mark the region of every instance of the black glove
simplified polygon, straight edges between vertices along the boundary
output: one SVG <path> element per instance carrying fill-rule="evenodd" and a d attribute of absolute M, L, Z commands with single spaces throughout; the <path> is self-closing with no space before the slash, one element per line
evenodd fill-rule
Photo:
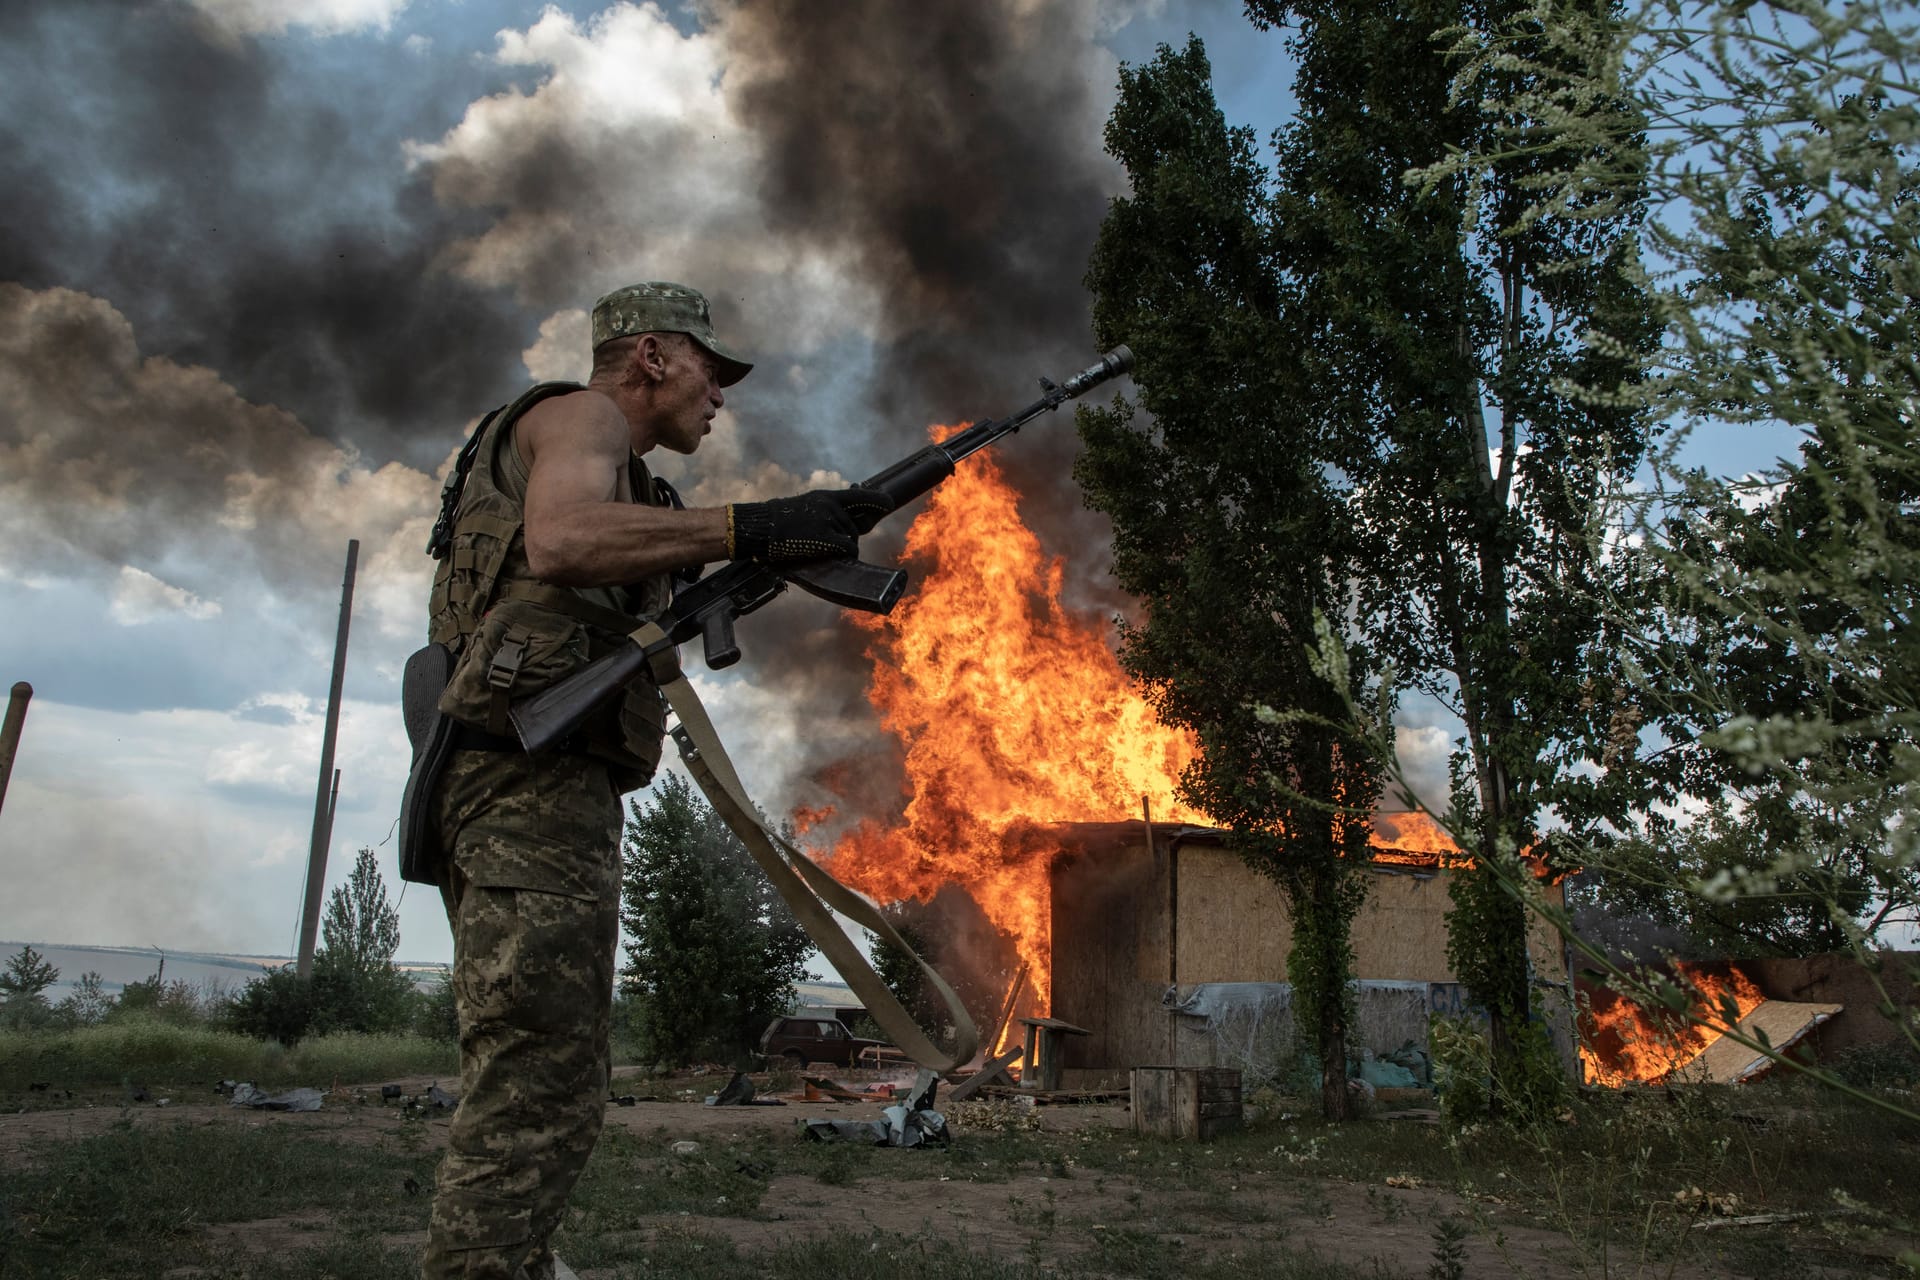
<path fill-rule="evenodd" d="M 836 491 L 818 490 L 793 497 L 754 503 L 733 504 L 727 508 L 729 558 L 780 567 L 856 556 L 858 539 L 894 508 L 892 500 L 880 491 L 855 487 Z"/>

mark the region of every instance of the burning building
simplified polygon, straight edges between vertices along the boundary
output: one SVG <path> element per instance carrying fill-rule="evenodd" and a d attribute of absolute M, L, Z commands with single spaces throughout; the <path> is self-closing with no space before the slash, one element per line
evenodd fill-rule
<path fill-rule="evenodd" d="M 1195 1067 L 1235 1067 L 1258 1078 L 1284 1070 L 1308 1047 L 1296 1039 L 1285 971 L 1292 930 L 1285 895 L 1226 846 L 1223 833 L 1204 827 L 1131 822 L 1060 829 L 1068 851 L 1052 868 L 1052 1016 L 1088 1029 L 1090 1035 L 1065 1042 L 1063 1063 L 1069 1078 L 1088 1084 L 1121 1076 L 1129 1066 L 1148 1063 Z M 1429 1015 L 1468 1013 L 1471 1004 L 1446 961 L 1447 859 L 1440 850 L 1411 850 L 1382 842 L 1366 871 L 1369 894 L 1352 927 L 1359 1017 L 1349 1049 L 1386 1053 L 1410 1041 L 1424 1047 Z M 1552 927 L 1537 921 L 1529 937 L 1530 958 L 1559 1043 L 1572 1054 L 1570 1004 L 1564 946 Z M 1414 843 L 1430 843 L 1440 833 L 1415 826 Z"/>
<path fill-rule="evenodd" d="M 918 587 L 888 616 L 859 619 L 873 633 L 871 702 L 902 748 L 904 787 L 893 813 L 850 823 L 824 806 L 801 814 L 802 825 L 839 822 L 828 865 L 843 881 L 882 902 L 931 901 L 948 909 L 936 955 L 990 1037 L 1017 1041 L 1017 1017 L 1048 1015 L 1091 1033 L 1066 1038 L 1057 1064 L 1082 1082 L 1147 1063 L 1275 1070 L 1294 1053 L 1285 962 L 1291 935 L 1283 892 L 1225 847 L 1223 835 L 1177 801 L 1173 785 L 1199 749 L 1188 733 L 1162 725 L 1120 669 L 1101 628 L 1062 605 L 1063 564 L 1042 555 L 993 459 L 977 458 L 936 491 L 909 533 L 907 553 L 924 571 Z M 1369 895 L 1353 931 L 1363 1013 L 1355 1047 L 1393 1050 L 1409 1039 L 1424 1044 L 1428 1012 L 1462 1010 L 1465 999 L 1446 961 L 1447 859 L 1460 856 L 1446 837 L 1418 814 L 1376 820 Z M 1566 962 L 1558 939 L 1543 925 L 1533 941 L 1534 967 L 1562 1015 L 1568 1010 Z M 983 933 L 1004 943 L 998 956 L 972 940 Z M 850 799 L 849 788 L 824 775 L 825 788 Z M 1571 1054 L 1570 1023 L 1562 1016 L 1561 1036 Z"/>

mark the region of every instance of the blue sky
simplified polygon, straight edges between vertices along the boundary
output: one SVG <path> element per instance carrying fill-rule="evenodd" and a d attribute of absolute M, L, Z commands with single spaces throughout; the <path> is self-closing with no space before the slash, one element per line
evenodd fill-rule
<path fill-rule="evenodd" d="M 1207 42 L 1226 114 L 1267 134 L 1292 109 L 1280 36 L 1253 30 L 1235 4 L 1132 0 L 999 0 L 904 6 L 877 0 L 831 9 L 795 0 L 679 6 L 466 0 L 41 0 L 0 8 L 0 170 L 12 195 L 0 217 L 0 680 L 37 689 L 0 824 L 0 938 L 256 952 L 286 951 L 294 941 L 345 543 L 362 542 L 339 759 L 342 781 L 330 883 L 343 881 L 356 847 L 388 842 L 408 759 L 397 706 L 399 667 L 422 636 L 438 478 L 471 423 L 530 378 L 583 375 L 591 298 L 636 278 L 682 278 L 710 291 L 723 329 L 760 359 L 694 465 L 665 467 L 696 505 L 769 495 L 868 473 L 918 444 L 925 426 L 1024 404 L 1036 374 L 1072 372 L 1093 356 L 1081 279 L 1094 228 L 1123 177 L 1099 147 L 1118 65 L 1197 31 Z M 788 599 L 742 628 L 748 661 L 704 690 L 757 795 L 771 811 L 821 799 L 811 777 L 825 761 L 886 751 L 862 697 L 861 641 L 816 602 Z M 1123 605 L 1103 575 L 1102 529 L 1067 481 L 1071 426 L 1061 420 L 1019 439 L 1028 517 L 1052 551 L 1073 552 L 1072 600 L 1100 612 Z M 402 903 L 403 956 L 430 961 L 451 953 L 436 899 L 414 891 Z M 1417 772 L 1442 777 L 1445 727 L 1423 722 Z M 1715 464 L 1742 470 L 1772 456 L 1734 441 Z"/>

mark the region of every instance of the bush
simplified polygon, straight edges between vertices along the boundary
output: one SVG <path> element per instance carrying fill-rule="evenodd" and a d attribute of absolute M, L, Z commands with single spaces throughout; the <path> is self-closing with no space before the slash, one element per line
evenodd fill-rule
<path fill-rule="evenodd" d="M 250 981 L 240 992 L 228 999 L 223 1022 L 235 1031 L 292 1046 L 308 1036 L 339 1033 L 390 1034 L 414 1029 L 418 1018 L 418 996 L 409 979 L 389 964 L 363 968 L 345 963 L 322 951 L 316 958 L 311 979 L 300 979 L 292 966 L 283 966 Z"/>
<path fill-rule="evenodd" d="M 1453 1131 L 1487 1118 L 1490 1112 L 1491 1052 L 1484 1026 L 1470 1019 L 1434 1016 L 1429 1021 L 1428 1043 L 1433 1065 L 1434 1086 L 1445 1126 Z"/>
<path fill-rule="evenodd" d="M 1824 1065 L 1844 1082 L 1858 1089 L 1913 1088 L 1920 1085 L 1920 1057 L 1911 1046 L 1900 1041 L 1888 1041 L 1879 1043 L 1857 1045 L 1838 1052 Z"/>
<path fill-rule="evenodd" d="M 458 1019 L 451 968 L 441 970 L 427 990 L 417 991 L 414 997 L 411 1027 L 412 1033 L 426 1039 L 457 1044 L 459 1032 Z"/>
<path fill-rule="evenodd" d="M 270 971 L 261 977 L 253 979 L 229 1001 L 226 1016 L 227 1027 L 240 1034 L 289 1046 L 293 1045 L 306 1035 L 314 1020 L 315 991 L 312 983 L 299 977 L 291 965 Z"/>
<path fill-rule="evenodd" d="M 24 1091 L 29 1082 L 50 1082 L 68 1088 L 128 1083 L 211 1084 L 222 1079 L 246 1080 L 264 1087 L 375 1083 L 401 1075 L 451 1074 L 457 1070 L 457 1054 L 451 1045 L 414 1036 L 351 1034 L 310 1037 L 292 1050 L 277 1042 L 207 1027 L 184 1027 L 152 1016 L 132 1015 L 92 1027 L 36 1032 L 0 1031 L 0 1091 Z"/>

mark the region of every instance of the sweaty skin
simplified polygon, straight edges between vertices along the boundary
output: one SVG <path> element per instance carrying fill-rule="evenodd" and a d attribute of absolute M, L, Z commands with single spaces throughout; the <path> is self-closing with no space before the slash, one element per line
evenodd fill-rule
<path fill-rule="evenodd" d="M 677 337 L 645 334 L 635 344 L 624 367 L 595 373 L 586 390 L 543 400 L 515 424 L 515 443 L 528 467 L 523 526 L 528 563 L 536 577 L 560 586 L 603 586 L 630 583 L 658 573 L 727 558 L 724 508 L 676 510 L 631 502 L 627 461 L 658 446 L 680 454 L 694 453 L 724 401 L 714 360 L 694 343 Z"/>

